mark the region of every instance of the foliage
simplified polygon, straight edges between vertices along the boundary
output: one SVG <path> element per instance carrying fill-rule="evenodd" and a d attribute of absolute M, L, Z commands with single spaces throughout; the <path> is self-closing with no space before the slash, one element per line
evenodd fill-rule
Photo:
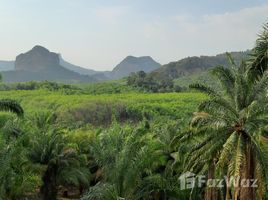
<path fill-rule="evenodd" d="M 117 124 L 113 125 L 108 131 L 104 131 L 97 135 L 95 142 L 91 145 L 91 151 L 96 163 L 99 167 L 97 174 L 98 181 L 94 186 L 90 187 L 88 192 L 83 196 L 82 200 L 99 199 L 141 199 L 164 198 L 168 195 L 170 199 L 176 199 L 179 194 L 183 198 L 183 192 L 179 190 L 179 187 L 177 179 L 178 177 L 172 173 L 172 165 L 175 159 L 171 157 L 172 150 L 168 148 L 173 138 L 175 132 L 171 131 L 165 132 L 165 134 L 169 133 L 171 135 L 163 135 L 162 131 L 166 128 L 159 129 L 161 128 L 157 124 L 150 128 L 142 122 L 138 127 L 133 129 L 133 127 L 127 125 L 122 128 Z"/>
<path fill-rule="evenodd" d="M 198 112 L 194 114 L 192 121 L 192 130 L 188 138 L 193 138 L 195 142 L 190 154 L 189 165 L 192 170 L 209 171 L 214 164 L 221 174 L 226 174 L 229 176 L 239 177 L 250 179 L 258 179 L 260 186 L 258 192 L 260 195 L 264 192 L 267 181 L 267 172 L 266 168 L 268 163 L 267 150 L 265 147 L 268 143 L 263 138 L 263 129 L 268 122 L 267 114 L 268 114 L 266 107 L 268 102 L 266 92 L 268 88 L 268 74 L 266 71 L 260 80 L 254 83 L 248 80 L 248 76 L 245 64 L 242 62 L 239 67 L 234 66 L 230 68 L 218 67 L 212 70 L 212 74 L 217 77 L 222 86 L 221 90 L 216 91 L 211 88 L 204 85 L 198 84 L 191 85 L 191 87 L 207 94 L 210 98 L 200 104 Z M 247 192 L 243 188 L 239 186 L 234 191 L 232 195 L 242 199 L 248 198 L 253 199 L 255 195 L 251 192 L 252 188 L 246 188 Z"/>
<path fill-rule="evenodd" d="M 255 48 L 253 50 L 251 54 L 251 57 L 248 62 L 249 66 L 250 66 L 248 71 L 251 79 L 259 79 L 262 75 L 268 68 L 268 23 L 266 24 L 265 24 L 261 33 L 260 33 L 256 42 Z"/>
<path fill-rule="evenodd" d="M 42 199 L 56 199 L 58 192 L 59 185 L 67 187 L 69 186 L 84 187 L 89 184 L 89 179 L 90 175 L 89 171 L 86 167 L 86 156 L 82 154 L 79 154 L 77 149 L 73 148 L 67 138 L 54 127 L 48 127 L 48 129 L 42 129 L 42 127 L 39 127 L 40 132 L 35 132 L 30 142 L 28 155 L 29 159 L 32 163 L 40 165 L 43 170 L 42 175 L 42 185 L 40 188 L 40 192 Z M 49 115 L 49 119 L 43 118 L 41 119 L 45 119 L 44 124 L 49 122 L 51 118 Z"/>
<path fill-rule="evenodd" d="M 130 86 L 132 86 L 148 92 L 170 92 L 174 91 L 174 85 L 172 79 L 167 78 L 160 80 L 155 79 L 154 76 L 153 76 L 142 71 L 138 71 L 140 72 L 132 73 L 130 74 L 127 79 L 127 84 Z M 180 91 L 177 86 L 176 91 Z"/>

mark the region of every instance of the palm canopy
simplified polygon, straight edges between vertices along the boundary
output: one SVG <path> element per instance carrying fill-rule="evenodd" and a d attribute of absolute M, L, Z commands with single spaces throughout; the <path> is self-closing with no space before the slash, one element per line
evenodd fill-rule
<path fill-rule="evenodd" d="M 99 133 L 91 148 L 92 155 L 100 169 L 97 173 L 100 180 L 97 184 L 89 189 L 88 193 L 83 196 L 82 200 L 110 199 L 108 200 L 117 199 L 141 199 L 141 196 L 145 196 L 149 198 L 151 194 L 148 190 L 153 188 L 144 185 L 145 181 L 150 184 L 157 178 L 162 180 L 161 177 L 154 177 L 150 176 L 155 168 L 159 165 L 158 160 L 163 158 L 161 152 L 157 151 L 159 147 L 159 143 L 151 138 L 153 137 L 148 134 L 148 130 L 141 125 L 134 129 L 129 126 L 124 126 L 123 128 L 119 125 L 115 124 L 110 130 Z"/>
<path fill-rule="evenodd" d="M 210 97 L 200 104 L 198 112 L 195 113 L 191 123 L 192 132 L 182 137 L 181 141 L 191 138 L 194 142 L 189 158 L 188 167 L 200 171 L 207 171 L 212 162 L 220 170 L 227 172 L 227 175 L 240 176 L 243 174 L 249 178 L 258 178 L 263 187 L 258 188 L 264 190 L 264 179 L 267 179 L 268 172 L 266 169 L 267 163 L 267 148 L 266 150 L 267 140 L 262 132 L 268 123 L 268 110 L 267 106 L 268 102 L 267 96 L 268 80 L 268 72 L 264 72 L 262 77 L 254 83 L 250 81 L 244 61 L 237 67 L 230 57 L 231 67 L 227 68 L 220 66 L 215 68 L 210 72 L 221 82 L 221 90 L 216 90 L 203 84 L 193 84 L 190 87 L 206 94 Z M 245 168 L 250 169 L 246 174 Z"/>
<path fill-rule="evenodd" d="M 24 112 L 21 106 L 20 105 L 20 104 L 13 100 L 7 99 L 2 99 L 4 100 L 0 100 L 0 111 L 5 111 L 14 113 L 18 115 L 19 116 L 23 116 Z"/>
<path fill-rule="evenodd" d="M 43 184 L 40 189 L 40 192 L 42 196 L 42 199 L 56 199 L 57 194 L 59 185 L 68 186 L 88 186 L 90 178 L 90 173 L 86 166 L 86 158 L 84 155 L 80 155 L 76 149 L 72 148 L 70 143 L 66 137 L 59 131 L 52 128 L 46 133 L 37 133 L 33 138 L 31 142 L 31 147 L 29 151 L 28 157 L 34 164 L 41 165 L 44 170 L 42 170 L 42 178 Z"/>
<path fill-rule="evenodd" d="M 249 69 L 250 74 L 252 80 L 260 78 L 264 72 L 264 71 L 268 69 L 268 23 L 263 26 L 263 30 L 258 36 L 255 47 L 252 51 L 251 58 L 249 61 L 250 68 Z"/>
<path fill-rule="evenodd" d="M 20 105 L 20 104 L 13 100 L 9 99 L 4 99 L 0 100 L 0 111 L 5 111 L 14 113 L 18 115 L 19 116 L 23 116 L 24 112 L 21 106 Z M 0 83 L 2 80 L 2 74 L 0 74 Z"/>

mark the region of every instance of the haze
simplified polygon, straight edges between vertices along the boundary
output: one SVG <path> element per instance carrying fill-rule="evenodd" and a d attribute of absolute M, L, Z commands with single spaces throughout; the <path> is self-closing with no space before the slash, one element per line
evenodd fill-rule
<path fill-rule="evenodd" d="M 16 55 L 29 50 L 36 45 L 41 45 L 52 51 L 61 53 L 64 59 L 77 65 L 97 70 L 110 70 L 127 55 L 142 56 L 148 55 L 163 64 L 188 56 L 199 55 L 213 55 L 227 51 L 234 51 L 245 50 L 253 47 L 256 35 L 268 18 L 268 0 L 258 0 L 227 0 L 223 1 L 207 0 L 200 1 L 172 0 L 137 0 L 133 1 L 129 0 L 45 0 L 0 0 L 0 60 L 14 60 Z"/>

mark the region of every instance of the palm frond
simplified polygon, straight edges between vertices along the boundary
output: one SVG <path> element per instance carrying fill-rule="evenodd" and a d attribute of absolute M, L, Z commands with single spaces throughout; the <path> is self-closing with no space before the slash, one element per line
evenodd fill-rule
<path fill-rule="evenodd" d="M 4 99 L 0 100 L 0 110 L 3 111 L 12 112 L 18 115 L 19 116 L 23 116 L 24 112 L 21 106 L 20 105 L 20 104 L 13 100 L 7 99 Z"/>
<path fill-rule="evenodd" d="M 193 84 L 189 85 L 189 88 L 193 89 L 206 94 L 213 97 L 218 97 L 220 96 L 214 89 L 203 84 L 197 83 L 195 84 Z"/>

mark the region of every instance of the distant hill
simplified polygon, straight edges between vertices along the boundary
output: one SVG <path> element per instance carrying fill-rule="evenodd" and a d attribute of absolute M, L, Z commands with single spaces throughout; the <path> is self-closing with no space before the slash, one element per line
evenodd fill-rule
<path fill-rule="evenodd" d="M 45 48 L 41 46 L 35 46 L 33 49 L 23 54 L 17 55 L 15 62 L 15 70 L 12 71 L 2 72 L 3 76 L 3 80 L 6 82 L 16 82 L 36 80 L 49 80 L 67 82 L 92 82 L 97 80 L 89 76 L 79 74 L 68 69 L 67 69 L 60 65 L 60 59 L 58 54 L 51 52 Z"/>
<path fill-rule="evenodd" d="M 133 72 L 141 71 L 150 72 L 162 66 L 155 61 L 149 56 L 138 57 L 130 56 L 127 57 L 122 61 L 111 71 L 97 71 L 90 69 L 84 68 L 77 65 L 72 64 L 64 60 L 60 54 L 55 53 L 51 52 L 47 49 L 41 46 L 35 46 L 33 49 L 23 54 L 21 54 L 16 57 L 16 61 L 0 61 L 0 71 L 2 72 L 5 82 L 14 82 L 34 80 L 49 80 L 69 82 L 92 82 L 115 79 L 119 79 L 128 75 Z"/>
<path fill-rule="evenodd" d="M 15 65 L 14 61 L 0 61 L 0 71 L 5 71 L 14 70 L 15 69 Z"/>
<path fill-rule="evenodd" d="M 192 57 L 188 57 L 175 62 L 172 62 L 168 64 L 164 65 L 158 69 L 151 72 L 151 75 L 158 79 L 175 79 L 183 77 L 185 77 L 193 75 L 197 75 L 207 71 L 207 70 L 212 68 L 218 65 L 228 66 L 228 59 L 226 55 L 227 54 L 219 54 L 215 56 L 205 56 L 195 57 L 197 56 Z M 237 62 L 246 57 L 249 52 L 247 51 L 245 52 L 232 52 L 231 54 L 235 61 Z"/>
<path fill-rule="evenodd" d="M 199 79 L 199 75 L 202 74 L 202 79 L 206 79 L 207 70 L 218 65 L 228 65 L 228 60 L 225 53 L 213 56 L 188 57 L 175 62 L 171 62 L 162 66 L 151 58 L 150 56 L 144 56 L 140 57 L 128 56 L 123 60 L 111 71 L 97 71 L 85 68 L 69 63 L 62 58 L 60 54 L 54 53 L 41 46 L 35 46 L 33 49 L 23 54 L 21 54 L 16 57 L 16 61 L 0 61 L 0 70 L 3 76 L 3 80 L 6 82 L 15 82 L 35 80 L 47 80 L 73 83 L 74 82 L 92 82 L 115 79 L 119 79 L 128 75 L 133 72 L 143 71 L 148 73 L 155 79 L 162 80 L 171 79 L 176 80 L 177 83 L 181 82 L 186 83 L 190 82 L 193 80 Z M 246 57 L 248 51 L 243 52 L 232 52 L 231 54 L 236 61 Z"/>
<path fill-rule="evenodd" d="M 149 56 L 137 57 L 131 56 L 127 56 L 124 60 L 119 63 L 112 71 L 111 74 L 112 78 L 115 79 L 121 78 L 127 76 L 132 72 L 144 71 L 145 72 L 150 72 L 161 67 L 161 65 L 155 61 Z"/>

